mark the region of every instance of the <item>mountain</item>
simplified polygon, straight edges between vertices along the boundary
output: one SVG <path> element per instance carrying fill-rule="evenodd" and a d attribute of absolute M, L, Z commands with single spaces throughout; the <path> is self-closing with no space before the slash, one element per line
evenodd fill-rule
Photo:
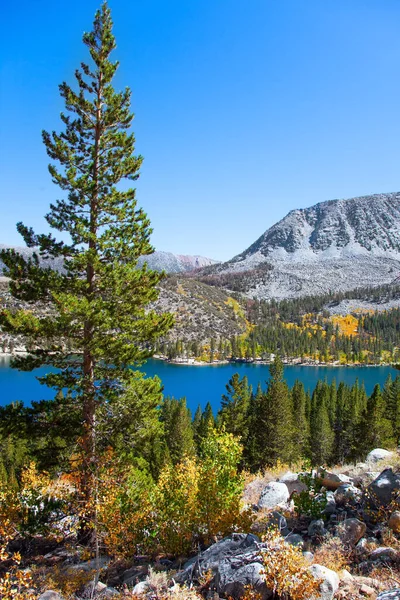
<path fill-rule="evenodd" d="M 218 261 L 200 256 L 180 255 L 176 255 L 168 252 L 156 251 L 153 254 L 139 259 L 139 266 L 147 261 L 149 268 L 159 271 L 165 270 L 168 273 L 180 273 L 189 272 L 199 268 L 205 267 L 210 265 L 217 264 Z M 17 252 L 27 258 L 32 255 L 33 250 L 26 247 L 8 246 L 0 243 L 0 250 L 12 248 Z M 49 265 L 58 270 L 62 268 L 62 259 L 48 260 Z M 0 276 L 4 266 L 0 260 Z"/>
<path fill-rule="evenodd" d="M 287 216 L 270 228 L 246 250 L 229 261 L 204 270 L 201 274 L 203 281 L 221 278 L 225 281 L 224 286 L 229 288 L 229 281 L 237 282 L 240 274 L 241 289 L 246 295 L 261 298 L 287 298 L 328 292 L 329 290 L 344 291 L 360 287 L 390 283 L 400 275 L 400 193 L 379 194 L 342 200 L 332 200 L 319 203 L 309 208 L 292 210 Z"/>
<path fill-rule="evenodd" d="M 218 263 L 218 261 L 200 256 L 180 255 L 162 251 L 155 251 L 153 254 L 139 259 L 139 264 L 147 262 L 149 268 L 159 271 L 165 270 L 168 273 L 178 273 L 189 272 L 199 268 L 206 267 Z"/>

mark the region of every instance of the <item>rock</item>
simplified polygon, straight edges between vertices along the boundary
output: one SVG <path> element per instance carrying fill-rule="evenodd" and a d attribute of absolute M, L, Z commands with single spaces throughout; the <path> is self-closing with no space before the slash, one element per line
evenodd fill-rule
<path fill-rule="evenodd" d="M 285 517 L 277 511 L 273 511 L 269 519 L 268 520 L 268 526 L 271 527 L 278 529 L 282 536 L 285 536 L 289 534 L 289 530 L 287 526 L 287 521 Z"/>
<path fill-rule="evenodd" d="M 313 520 L 309 525 L 308 530 L 308 535 L 311 537 L 322 536 L 326 535 L 327 532 L 324 526 L 324 521 L 321 519 L 317 520 Z"/>
<path fill-rule="evenodd" d="M 333 597 L 339 586 L 339 578 L 337 573 L 321 565 L 313 564 L 308 569 L 316 579 L 321 579 L 322 581 L 320 588 L 320 600 L 332 600 Z"/>
<path fill-rule="evenodd" d="M 246 590 L 246 586 L 251 585 L 264 599 L 271 598 L 272 593 L 266 586 L 263 574 L 262 574 L 264 567 L 260 562 L 254 562 L 249 564 L 245 564 L 238 568 L 235 567 L 233 563 L 229 559 L 225 559 L 220 564 L 211 585 L 217 590 L 218 594 L 237 599 L 242 598 Z"/>
<path fill-rule="evenodd" d="M 358 542 L 355 547 L 355 551 L 358 556 L 360 556 L 364 555 L 368 553 L 368 542 L 366 538 L 361 538 Z"/>
<path fill-rule="evenodd" d="M 321 469 L 318 474 L 318 475 L 322 481 L 322 485 L 325 486 L 327 490 L 334 491 L 342 484 L 351 484 L 353 483 L 351 478 L 345 475 L 332 473 Z"/>
<path fill-rule="evenodd" d="M 89 584 L 85 587 L 84 597 L 91 598 L 99 598 L 104 599 L 112 598 L 116 596 L 119 596 L 119 592 L 112 588 L 107 587 L 107 585 L 99 581 L 94 585 L 94 581 Z"/>
<path fill-rule="evenodd" d="M 304 541 L 301 535 L 297 534 L 291 534 L 287 536 L 286 535 L 285 540 L 286 542 L 294 546 L 303 547 L 304 545 Z"/>
<path fill-rule="evenodd" d="M 397 533 L 400 532 L 400 511 L 394 511 L 391 515 L 388 522 L 388 527 Z"/>
<path fill-rule="evenodd" d="M 132 596 L 134 597 L 141 596 L 146 594 L 148 590 L 148 584 L 145 580 L 141 582 L 137 583 L 134 587 L 132 591 Z"/>
<path fill-rule="evenodd" d="M 369 556 L 367 560 L 374 561 L 380 561 L 378 560 L 386 561 L 390 561 L 388 562 L 395 561 L 399 556 L 399 552 L 394 549 L 390 547 L 379 547 L 372 551 Z"/>
<path fill-rule="evenodd" d="M 84 562 L 73 565 L 70 568 L 74 570 L 93 571 L 99 568 L 101 569 L 107 567 L 111 560 L 107 557 L 99 557 L 99 559 L 94 559 Z"/>
<path fill-rule="evenodd" d="M 277 506 L 286 504 L 289 498 L 289 493 L 287 485 L 285 483 L 277 482 L 269 482 L 264 488 L 262 492 L 257 506 L 261 509 L 271 509 L 277 507 Z"/>
<path fill-rule="evenodd" d="M 344 569 L 340 572 L 340 581 L 346 583 L 352 583 L 354 580 L 354 578 L 349 571 L 348 571 Z"/>
<path fill-rule="evenodd" d="M 293 492 L 300 493 L 307 490 L 307 485 L 298 479 L 299 475 L 288 470 L 279 480 L 279 482 L 283 483 L 287 486 L 290 496 Z"/>
<path fill-rule="evenodd" d="M 371 507 L 374 508 L 386 507 L 400 492 L 400 474 L 394 473 L 392 469 L 391 468 L 383 470 L 379 475 L 367 488 L 365 496 L 367 508 Z"/>
<path fill-rule="evenodd" d="M 326 491 L 326 500 L 327 502 L 325 507 L 322 512 L 328 515 L 332 515 L 336 510 L 336 502 L 334 494 L 332 491 L 328 491 L 327 493 Z"/>
<path fill-rule="evenodd" d="M 375 463 L 385 459 L 393 455 L 393 453 L 384 449 L 378 448 L 373 450 L 367 455 L 366 462 L 369 463 Z"/>
<path fill-rule="evenodd" d="M 378 595 L 376 600 L 400 600 L 400 588 L 393 588 L 393 589 L 382 592 Z"/>
<path fill-rule="evenodd" d="M 64 600 L 64 597 L 59 594 L 58 592 L 50 590 L 48 590 L 39 596 L 38 600 Z"/>
<path fill-rule="evenodd" d="M 312 552 L 306 551 L 302 553 L 304 558 L 309 562 L 312 563 L 314 558 L 314 554 Z"/>
<path fill-rule="evenodd" d="M 241 597 L 244 593 L 246 585 L 252 585 L 261 595 L 264 600 L 270 597 L 271 593 L 267 588 L 261 573 L 263 567 L 260 557 L 259 538 L 251 534 L 233 534 L 211 546 L 206 550 L 186 563 L 183 570 L 175 575 L 174 579 L 178 583 L 192 582 L 200 577 L 205 571 L 210 571 L 213 576 L 209 587 L 219 593 L 217 594 L 231 596 L 235 599 Z"/>
<path fill-rule="evenodd" d="M 366 531 L 366 524 L 355 518 L 351 518 L 345 520 L 337 526 L 337 534 L 343 543 L 348 545 L 355 546 L 359 540 L 363 537 Z"/>
<path fill-rule="evenodd" d="M 348 503 L 354 503 L 360 500 L 362 496 L 361 490 L 354 486 L 350 484 L 341 484 L 334 493 L 334 497 L 337 505 L 342 506 Z"/>
<path fill-rule="evenodd" d="M 362 584 L 359 591 L 362 595 L 366 596 L 370 596 L 374 594 L 375 594 L 375 592 L 374 588 L 364 584 Z"/>

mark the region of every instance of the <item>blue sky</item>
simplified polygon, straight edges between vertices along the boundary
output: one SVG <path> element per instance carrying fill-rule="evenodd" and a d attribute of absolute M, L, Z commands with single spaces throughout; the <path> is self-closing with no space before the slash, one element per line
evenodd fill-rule
<path fill-rule="evenodd" d="M 324 200 L 400 190 L 400 46 L 398 39 L 400 4 L 397 0 L 119 0 L 110 0 L 117 44 L 113 57 L 121 62 L 115 86 L 132 88 L 137 149 L 145 158 L 138 186 L 138 202 L 146 209 L 154 227 L 153 242 L 157 249 L 227 259 L 247 248 L 259 235 L 293 208 L 306 207 Z M 0 243 L 21 243 L 14 224 L 20 220 L 40 231 L 47 230 L 43 217 L 50 202 L 62 196 L 47 172 L 48 159 L 41 141 L 41 129 L 59 130 L 62 105 L 57 86 L 64 80 L 72 84 L 74 69 L 87 57 L 81 33 L 90 30 L 99 1 L 83 0 L 22 0 L 17 3 L 3 3 L 0 48 Z"/>

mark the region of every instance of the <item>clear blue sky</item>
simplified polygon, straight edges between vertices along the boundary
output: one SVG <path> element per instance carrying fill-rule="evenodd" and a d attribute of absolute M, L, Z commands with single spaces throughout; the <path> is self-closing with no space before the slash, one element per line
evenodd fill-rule
<path fill-rule="evenodd" d="M 154 228 L 152 240 L 157 249 L 227 259 L 247 248 L 265 230 L 290 210 L 328 199 L 400 190 L 400 1 L 391 0 L 110 0 L 118 46 L 113 57 L 121 61 L 117 84 L 132 87 L 137 151 L 145 156 L 137 198 L 148 213 Z M 60 130 L 59 114 L 63 107 L 57 87 L 64 79 L 72 84 L 74 69 L 87 57 L 81 33 L 90 30 L 98 0 L 22 0 L 3 3 L 0 48 L 0 243 L 21 243 L 14 224 L 20 220 L 40 231 L 45 231 L 44 215 L 50 202 L 62 195 L 47 173 L 48 159 L 41 141 L 41 129 Z"/>

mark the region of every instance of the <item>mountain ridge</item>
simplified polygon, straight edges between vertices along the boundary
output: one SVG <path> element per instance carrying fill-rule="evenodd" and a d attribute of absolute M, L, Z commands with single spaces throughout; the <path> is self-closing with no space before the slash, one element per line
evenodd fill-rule
<path fill-rule="evenodd" d="M 248 296 L 263 299 L 283 299 L 335 290 L 346 291 L 356 287 L 386 284 L 397 278 L 400 272 L 400 192 L 330 200 L 305 208 L 292 210 L 285 217 L 268 229 L 248 248 L 228 261 L 200 272 L 206 279 L 211 275 L 227 276 L 242 273 L 244 281 L 241 291 Z"/>

